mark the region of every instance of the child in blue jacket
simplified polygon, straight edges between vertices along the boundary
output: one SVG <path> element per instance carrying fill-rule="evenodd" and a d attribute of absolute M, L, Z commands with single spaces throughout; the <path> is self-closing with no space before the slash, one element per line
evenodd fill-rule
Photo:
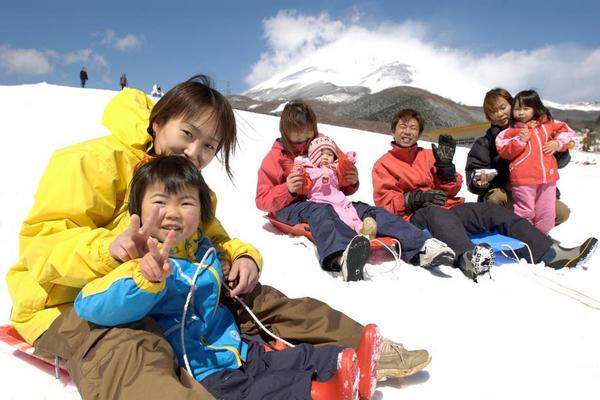
<path fill-rule="evenodd" d="M 330 398 L 351 399 L 360 391 L 361 398 L 371 398 L 375 385 L 376 367 L 381 338 L 375 325 L 367 325 L 356 351 L 333 345 L 316 347 L 306 344 L 268 353 L 259 342 L 242 340 L 238 326 L 230 310 L 220 302 L 223 274 L 219 257 L 211 243 L 199 227 L 201 221 L 207 222 L 214 218 L 209 189 L 194 164 L 181 155 L 153 158 L 138 168 L 130 184 L 129 210 L 133 220 L 139 218 L 143 229 L 151 233 L 146 253 L 142 258 L 126 262 L 105 276 L 86 285 L 75 299 L 75 310 L 80 317 L 98 325 L 114 326 L 135 321 L 149 315 L 156 321 L 177 355 L 179 363 L 216 398 L 231 399 L 261 399 L 265 397 L 319 399 Z"/>

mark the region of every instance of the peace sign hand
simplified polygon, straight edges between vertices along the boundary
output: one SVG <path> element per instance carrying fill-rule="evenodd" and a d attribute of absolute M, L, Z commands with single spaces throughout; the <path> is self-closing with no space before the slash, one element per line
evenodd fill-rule
<path fill-rule="evenodd" d="M 140 268 L 143 276 L 150 281 L 154 283 L 158 283 L 164 281 L 171 275 L 172 269 L 169 260 L 170 249 L 174 241 L 175 235 L 175 231 L 170 231 L 161 249 L 158 249 L 157 240 L 153 238 L 148 238 L 147 243 L 149 252 L 143 256 L 140 264 Z"/>
<path fill-rule="evenodd" d="M 149 220 L 141 227 L 141 221 L 139 216 L 134 214 L 131 217 L 130 223 L 126 231 L 115 238 L 109 247 L 109 251 L 112 257 L 117 261 L 124 262 L 141 257 L 149 251 L 147 243 L 150 234 L 155 228 L 159 227 L 159 207 L 153 206 Z"/>

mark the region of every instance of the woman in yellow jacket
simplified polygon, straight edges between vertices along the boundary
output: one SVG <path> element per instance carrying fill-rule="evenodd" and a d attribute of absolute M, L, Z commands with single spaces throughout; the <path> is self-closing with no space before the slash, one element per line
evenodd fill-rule
<path fill-rule="evenodd" d="M 180 398 L 212 398 L 193 378 L 175 367 L 173 352 L 154 322 L 148 319 L 116 328 L 94 326 L 78 318 L 71 307 L 75 297 L 85 284 L 112 271 L 119 263 L 142 256 L 148 233 L 140 226 L 137 217 L 129 218 L 127 211 L 128 185 L 136 165 L 149 154 L 180 154 L 187 157 L 201 170 L 219 153 L 229 176 L 229 158 L 236 146 L 236 131 L 233 111 L 225 98 L 209 86 L 205 77 L 197 76 L 176 86 L 155 105 L 141 91 L 126 89 L 115 96 L 105 109 L 102 121 L 112 134 L 55 151 L 39 185 L 34 205 L 20 232 L 19 262 L 7 273 L 7 281 L 13 304 L 11 319 L 16 328 L 27 341 L 34 345 L 39 355 L 59 358 L 69 371 L 83 398 Z M 358 343 L 363 327 L 343 314 L 312 298 L 290 299 L 275 289 L 257 283 L 262 261 L 260 254 L 252 245 L 230 238 L 216 218 L 202 228 L 224 257 L 232 294 L 244 294 L 244 299 L 266 326 L 287 340 L 312 343 L 334 343 L 354 348 Z M 422 369 L 430 359 L 425 351 L 407 351 L 400 346 L 388 343 L 388 349 L 383 349 L 382 360 L 387 371 L 379 376 L 405 376 Z M 248 315 L 230 302 L 243 334 L 261 334 Z M 216 197 L 213 192 L 212 203 L 216 209 Z"/>

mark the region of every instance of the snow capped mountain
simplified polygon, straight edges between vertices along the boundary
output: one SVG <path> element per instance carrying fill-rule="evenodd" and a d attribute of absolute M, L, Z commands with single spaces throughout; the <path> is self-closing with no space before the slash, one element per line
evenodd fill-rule
<path fill-rule="evenodd" d="M 579 102 L 568 104 L 562 104 L 546 100 L 543 101 L 545 106 L 553 108 L 563 110 L 593 111 L 600 111 L 600 101 L 588 102 Z"/>

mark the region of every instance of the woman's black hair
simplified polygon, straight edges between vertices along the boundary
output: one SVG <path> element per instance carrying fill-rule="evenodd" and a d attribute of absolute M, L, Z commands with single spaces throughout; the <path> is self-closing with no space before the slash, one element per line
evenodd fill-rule
<path fill-rule="evenodd" d="M 511 114 L 511 119 L 514 125 L 516 121 L 514 118 L 514 110 L 516 106 L 523 106 L 530 107 L 534 110 L 534 114 L 533 118 L 537 120 L 544 114 L 548 119 L 552 119 L 551 113 L 543 104 L 538 94 L 535 90 L 525 90 L 520 92 L 515 95 L 512 105 L 513 116 Z"/>
<path fill-rule="evenodd" d="M 229 102 L 220 92 L 213 88 L 212 80 L 207 76 L 199 74 L 193 76 L 184 82 L 178 84 L 162 96 L 152 109 L 147 130 L 150 135 L 154 136 L 153 126 L 155 123 L 160 126 L 175 118 L 182 118 L 191 121 L 207 110 L 211 110 L 211 117 L 216 121 L 216 130 L 220 137 L 219 144 L 217 148 L 228 176 L 232 179 L 233 175 L 229 164 L 230 156 L 234 154 L 237 143 L 237 132 L 234 112 Z"/>
<path fill-rule="evenodd" d="M 167 193 L 172 194 L 178 193 L 185 188 L 197 188 L 200 202 L 201 220 L 205 225 L 214 219 L 210 195 L 210 189 L 203 178 L 201 173 L 190 160 L 182 156 L 169 155 L 171 156 L 158 156 L 147 159 L 138 166 L 130 183 L 130 187 L 129 204 L 128 208 L 130 215 L 136 214 L 141 217 L 141 211 L 143 198 L 148 187 L 157 182 L 159 182 L 163 184 Z"/>

